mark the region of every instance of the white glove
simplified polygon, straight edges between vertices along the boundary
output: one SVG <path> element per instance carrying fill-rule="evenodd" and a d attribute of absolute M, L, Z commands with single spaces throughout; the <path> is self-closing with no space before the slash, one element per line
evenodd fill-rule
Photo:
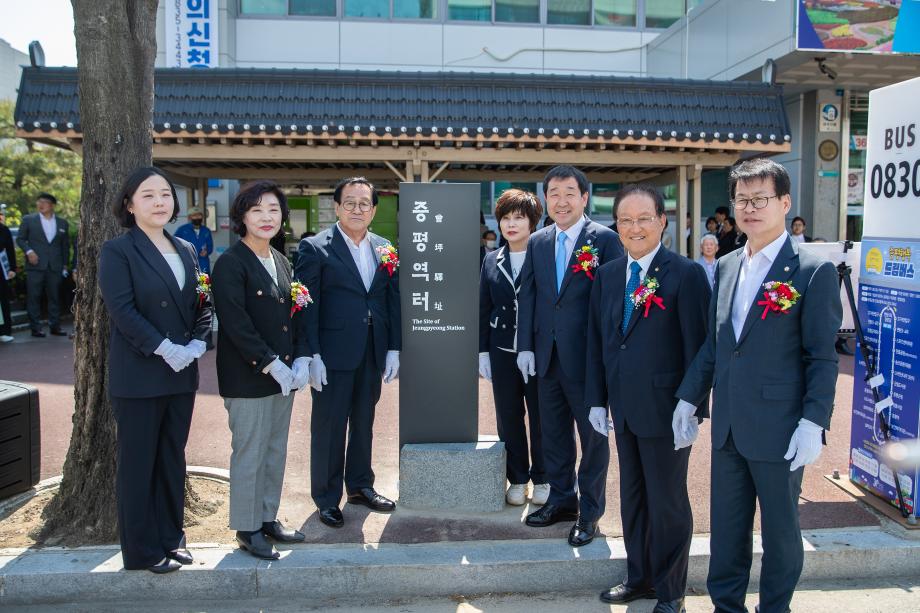
<path fill-rule="evenodd" d="M 303 356 L 295 359 L 292 366 L 293 376 L 292 388 L 298 390 L 304 388 L 309 382 L 311 357 Z"/>
<path fill-rule="evenodd" d="M 592 427 L 600 434 L 606 437 L 608 436 L 608 429 L 607 418 L 608 412 L 606 407 L 591 407 L 589 413 L 588 419 Z"/>
<path fill-rule="evenodd" d="M 791 438 L 788 450 L 783 459 L 792 460 L 789 471 L 794 471 L 799 468 L 815 462 L 820 455 L 823 447 L 822 436 L 823 428 L 806 419 L 802 418 L 799 423 Z"/>
<path fill-rule="evenodd" d="M 205 342 L 198 339 L 193 339 L 185 346 L 187 350 L 191 353 L 195 360 L 204 355 L 207 349 L 207 346 Z"/>
<path fill-rule="evenodd" d="M 520 351 L 517 356 L 517 365 L 523 377 L 524 382 L 526 385 L 529 376 L 535 376 L 536 373 L 535 368 L 535 356 L 533 351 Z"/>
<path fill-rule="evenodd" d="M 697 407 L 683 400 L 679 400 L 673 414 L 672 421 L 672 429 L 674 437 L 675 451 L 693 444 L 698 436 L 698 421 L 695 415 Z"/>
<path fill-rule="evenodd" d="M 383 376 L 384 383 L 389 383 L 398 378 L 398 373 L 400 364 L 399 361 L 399 351 L 393 350 L 389 350 L 386 355 L 385 362 L 385 370 Z"/>
<path fill-rule="evenodd" d="M 279 359 L 275 358 L 267 367 L 268 373 L 279 384 L 282 396 L 287 396 L 290 392 L 293 386 L 293 379 L 294 375 L 291 369 Z"/>
<path fill-rule="evenodd" d="M 312 360 L 309 365 L 309 383 L 316 391 L 321 392 L 323 385 L 327 385 L 327 375 L 326 368 L 321 358 L 320 354 L 314 354 Z"/>
<path fill-rule="evenodd" d="M 172 343 L 169 339 L 164 339 L 154 352 L 154 354 L 161 356 L 166 362 L 175 372 L 179 372 L 191 364 L 194 358 L 190 351 L 183 346 Z"/>
<path fill-rule="evenodd" d="M 492 376 L 491 367 L 489 353 L 487 352 L 479 352 L 479 376 L 491 382 Z"/>

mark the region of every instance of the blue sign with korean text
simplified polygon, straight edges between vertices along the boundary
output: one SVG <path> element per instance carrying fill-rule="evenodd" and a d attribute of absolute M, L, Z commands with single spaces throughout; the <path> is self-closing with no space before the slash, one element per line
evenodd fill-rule
<path fill-rule="evenodd" d="M 167 0 L 166 5 L 167 14 L 165 22 L 166 40 L 165 49 L 167 66 L 187 68 L 207 68 L 219 66 L 218 27 L 218 0 Z"/>

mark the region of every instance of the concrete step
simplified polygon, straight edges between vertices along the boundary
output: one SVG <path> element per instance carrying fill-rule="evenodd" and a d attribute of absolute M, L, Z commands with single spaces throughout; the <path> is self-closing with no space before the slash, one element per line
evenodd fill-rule
<path fill-rule="evenodd" d="M 8 605 L 95 602 L 155 602 L 216 600 L 301 599 L 315 605 L 349 596 L 373 596 L 376 603 L 387 599 L 501 593 L 538 593 L 560 591 L 599 591 L 626 575 L 625 552 L 622 538 L 605 538 L 575 550 L 560 539 L 517 541 L 474 541 L 406 545 L 388 544 L 308 545 L 284 547 L 280 561 L 260 561 L 230 546 L 202 545 L 191 547 L 196 563 L 170 575 L 157 576 L 145 571 L 123 571 L 118 547 L 0 550 L 0 607 Z M 858 530 L 821 530 L 803 534 L 806 551 L 802 582 L 913 577 L 920 576 L 920 541 L 890 534 L 879 529 Z M 704 592 L 709 556 L 709 536 L 699 534 L 692 541 L 688 588 Z M 762 547 L 755 535 L 755 558 L 751 584 L 756 589 Z"/>

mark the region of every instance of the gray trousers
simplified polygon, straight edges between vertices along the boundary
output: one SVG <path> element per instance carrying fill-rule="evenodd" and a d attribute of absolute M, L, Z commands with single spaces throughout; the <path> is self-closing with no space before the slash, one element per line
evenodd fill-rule
<path fill-rule="evenodd" d="M 47 297 L 48 319 L 49 326 L 52 330 L 60 328 L 60 295 L 62 280 L 62 271 L 40 270 L 28 270 L 26 275 L 27 297 L 27 311 L 32 331 L 41 331 L 42 327 L 41 320 L 41 303 L 42 293 Z"/>
<path fill-rule="evenodd" d="M 260 529 L 263 523 L 275 520 L 279 506 L 285 468 L 289 429 L 294 395 L 293 391 L 286 397 L 279 394 L 261 398 L 225 398 L 224 403 L 229 415 L 229 425 L 232 437 L 232 452 L 230 462 L 230 495 L 229 528 L 239 531 L 254 531 Z"/>

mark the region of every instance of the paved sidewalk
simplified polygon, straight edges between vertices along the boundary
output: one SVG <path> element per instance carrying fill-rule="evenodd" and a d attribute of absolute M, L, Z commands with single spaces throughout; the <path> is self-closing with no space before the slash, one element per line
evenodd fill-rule
<path fill-rule="evenodd" d="M 371 599 L 374 604 L 387 600 L 501 593 L 533 593 L 576 590 L 595 594 L 626 576 L 626 556 L 622 538 L 604 538 L 576 550 L 560 539 L 444 542 L 413 545 L 382 544 L 300 545 L 283 547 L 281 560 L 262 561 L 229 546 L 193 546 L 194 564 L 162 577 L 143 571 L 124 571 L 117 546 L 69 549 L 0 550 L 0 609 L 9 605 L 98 602 L 171 603 L 209 599 L 246 601 L 264 599 L 305 603 L 334 603 L 343 598 Z M 803 534 L 805 557 L 802 581 L 887 580 L 898 577 L 916 581 L 920 574 L 920 540 L 904 538 L 875 529 L 810 531 Z M 696 536 L 691 545 L 687 588 L 698 593 L 704 592 L 710 546 L 708 537 Z M 752 590 L 757 581 L 762 551 L 759 538 L 755 538 Z"/>
<path fill-rule="evenodd" d="M 310 543 L 411 543 L 464 540 L 565 538 L 570 526 L 566 523 L 543 529 L 526 528 L 522 520 L 529 507 L 511 507 L 490 516 L 454 514 L 426 515 L 401 509 L 391 515 L 374 514 L 363 507 L 344 505 L 346 527 L 336 530 L 325 527 L 318 520 L 309 490 L 309 419 L 311 403 L 309 394 L 301 393 L 296 397 L 288 447 L 289 453 L 280 517 L 288 524 L 302 528 Z M 0 378 L 35 384 L 40 390 L 42 425 L 42 479 L 61 473 L 70 435 L 73 397 L 73 360 L 71 339 L 55 337 L 35 340 L 26 333 L 16 334 L 16 342 L 0 346 Z M 852 383 L 852 358 L 843 358 L 837 389 L 837 408 L 825 451 L 817 465 L 806 469 L 800 506 L 803 529 L 879 526 L 878 518 L 822 477 L 837 469 L 845 479 L 848 464 Z M 217 390 L 214 350 L 202 358 L 201 381 L 187 453 L 188 464 L 228 468 L 230 441 L 226 412 Z M 377 408 L 374 445 L 374 467 L 380 492 L 391 497 L 398 498 L 398 382 L 383 386 L 383 396 Z M 709 532 L 709 422 L 702 425 L 700 437 L 692 452 L 689 484 L 696 534 Z M 622 535 L 619 514 L 617 456 L 613 452 L 607 483 L 607 510 L 599 525 L 606 536 Z M 490 383 L 480 381 L 479 408 L 481 434 L 496 434 Z"/>

